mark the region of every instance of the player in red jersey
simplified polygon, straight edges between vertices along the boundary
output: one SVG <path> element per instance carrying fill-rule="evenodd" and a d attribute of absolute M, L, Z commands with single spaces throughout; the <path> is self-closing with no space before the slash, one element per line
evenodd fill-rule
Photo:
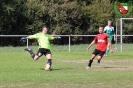
<path fill-rule="evenodd" d="M 90 68 L 94 58 L 98 55 L 98 58 L 97 56 L 98 60 L 98 64 L 100 64 L 100 62 L 106 50 L 107 45 L 108 41 L 110 45 L 109 44 L 111 52 L 113 52 L 111 44 L 111 42 L 108 35 L 105 33 L 104 32 L 104 27 L 103 26 L 99 26 L 99 34 L 96 35 L 94 39 L 91 43 L 87 48 L 88 50 L 93 44 L 97 43 L 96 47 L 93 53 L 92 54 L 91 58 L 90 59 L 87 68 L 86 66 L 87 69 Z"/>

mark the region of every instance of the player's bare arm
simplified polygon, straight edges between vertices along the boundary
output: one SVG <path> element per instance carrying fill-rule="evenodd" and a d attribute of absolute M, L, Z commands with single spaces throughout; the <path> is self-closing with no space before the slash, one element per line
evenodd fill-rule
<path fill-rule="evenodd" d="M 88 45 L 87 50 L 94 44 L 95 44 L 95 40 L 93 40 L 89 46 Z"/>

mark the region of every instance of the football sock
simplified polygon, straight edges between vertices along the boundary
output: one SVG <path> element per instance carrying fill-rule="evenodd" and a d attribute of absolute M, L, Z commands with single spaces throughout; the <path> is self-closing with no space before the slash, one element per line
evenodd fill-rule
<path fill-rule="evenodd" d="M 89 60 L 88 66 L 91 67 L 91 65 L 93 61 L 94 60 Z"/>
<path fill-rule="evenodd" d="M 100 63 L 101 59 L 100 61 L 99 59 L 97 63 Z"/>
<path fill-rule="evenodd" d="M 29 52 L 32 58 L 34 59 L 35 55 L 31 50 L 30 52 Z"/>
<path fill-rule="evenodd" d="M 32 54 L 31 56 L 34 60 L 35 55 L 36 54 Z"/>
<path fill-rule="evenodd" d="M 109 49 L 106 49 L 106 53 L 104 54 L 108 54 L 109 53 Z"/>
<path fill-rule="evenodd" d="M 47 64 L 49 64 L 51 67 L 52 63 L 52 59 L 48 59 Z"/>

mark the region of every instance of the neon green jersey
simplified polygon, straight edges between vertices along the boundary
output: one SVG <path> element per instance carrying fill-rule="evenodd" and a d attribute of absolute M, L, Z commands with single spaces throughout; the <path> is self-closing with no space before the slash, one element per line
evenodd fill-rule
<path fill-rule="evenodd" d="M 39 48 L 51 49 L 50 48 L 50 44 L 49 40 L 53 40 L 55 38 L 49 35 L 50 34 L 37 33 L 38 34 L 31 35 L 30 34 L 29 39 L 37 39 L 39 44 Z"/>

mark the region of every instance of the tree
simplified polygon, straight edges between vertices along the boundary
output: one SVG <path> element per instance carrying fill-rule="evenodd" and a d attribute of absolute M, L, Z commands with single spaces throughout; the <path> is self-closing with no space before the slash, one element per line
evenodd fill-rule
<path fill-rule="evenodd" d="M 93 31 L 95 31 L 93 32 L 97 31 L 97 27 L 102 24 L 103 24 L 104 26 L 107 21 L 107 19 L 111 19 L 114 20 L 114 14 L 113 3 L 110 3 L 110 0 L 95 0 L 90 2 L 92 3 L 88 5 L 85 4 L 82 8 L 82 11 L 84 15 L 85 18 L 86 16 L 86 19 L 89 19 L 89 25 L 88 32 Z"/>
<path fill-rule="evenodd" d="M 45 0 L 44 4 L 45 4 L 44 12 L 48 12 L 44 15 L 50 19 L 47 19 L 47 25 L 49 25 L 52 33 L 53 30 L 53 33 L 60 34 L 74 34 L 75 27 L 76 28 L 81 25 L 78 24 L 78 19 L 80 19 L 80 14 L 78 8 L 79 7 L 77 3 L 77 1 L 63 0 Z"/>

